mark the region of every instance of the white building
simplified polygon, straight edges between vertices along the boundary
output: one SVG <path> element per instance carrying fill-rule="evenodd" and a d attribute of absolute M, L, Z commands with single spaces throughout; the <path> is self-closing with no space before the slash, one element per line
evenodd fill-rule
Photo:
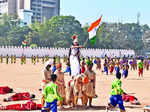
<path fill-rule="evenodd" d="M 60 0 L 0 0 L 0 16 L 3 16 L 1 15 L 5 13 L 8 14 L 17 14 L 21 20 L 22 19 L 24 18 L 27 20 L 23 20 L 23 21 L 28 22 L 27 24 L 31 23 L 32 21 L 33 24 L 36 21 L 40 22 L 44 22 L 44 18 L 49 19 L 53 16 L 56 16 L 60 14 Z M 27 17 L 28 14 L 29 16 L 29 18 L 28 18 Z M 31 22 L 30 23 L 30 20 L 29 19 L 31 19 Z M 31 13 L 32 10 L 32 15 Z M 22 10 L 23 9 L 25 10 Z"/>
<path fill-rule="evenodd" d="M 21 9 L 19 10 L 18 11 L 18 16 L 21 21 L 20 27 L 21 26 L 30 25 L 32 23 L 31 18 L 32 20 L 33 12 L 31 10 L 27 10 Z"/>
<path fill-rule="evenodd" d="M 17 6 L 16 8 L 17 4 L 17 0 L 0 0 L 0 16 L 1 18 L 2 14 L 6 13 L 7 14 L 16 14 Z"/>

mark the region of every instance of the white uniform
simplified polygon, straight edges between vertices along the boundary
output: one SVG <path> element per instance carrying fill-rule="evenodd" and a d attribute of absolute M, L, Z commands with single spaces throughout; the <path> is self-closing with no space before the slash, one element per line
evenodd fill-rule
<path fill-rule="evenodd" d="M 71 73 L 72 76 L 78 76 L 76 75 L 80 74 L 80 66 L 77 54 L 79 51 L 79 49 L 77 48 L 70 48 L 72 49 L 71 52 L 70 59 Z"/>

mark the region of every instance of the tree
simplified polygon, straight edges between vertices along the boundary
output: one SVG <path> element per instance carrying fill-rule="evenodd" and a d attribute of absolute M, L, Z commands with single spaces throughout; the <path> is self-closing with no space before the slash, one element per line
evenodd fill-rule
<path fill-rule="evenodd" d="M 75 17 L 71 16 L 54 16 L 56 17 L 52 17 L 49 21 L 50 28 L 49 32 L 50 30 L 50 35 L 49 37 L 51 42 L 49 42 L 54 44 L 50 45 L 56 47 L 61 47 L 63 42 L 63 46 L 66 47 L 70 47 L 70 45 L 72 42 L 72 38 L 71 38 L 73 34 L 79 35 L 78 36 L 79 41 L 82 45 L 86 39 L 83 29 L 81 26 L 80 22 L 75 19 Z M 65 42 L 66 41 L 68 42 Z"/>
<path fill-rule="evenodd" d="M 34 22 L 30 27 L 26 26 L 22 27 L 19 25 L 20 20 L 18 19 L 17 15 L 9 15 L 4 14 L 0 20 L 0 45 L 11 45 L 20 46 L 25 39 L 28 43 L 28 46 L 33 45 L 47 47 L 70 47 L 70 46 L 72 42 L 72 35 L 74 34 L 78 35 L 78 37 L 79 43 L 83 45 L 89 37 L 88 32 L 89 25 L 87 23 L 86 25 L 82 27 L 79 21 L 74 18 L 76 17 L 70 16 L 57 16 L 53 17 L 49 20 L 44 19 L 44 23 Z M 124 23 L 126 24 L 118 23 L 108 23 L 104 22 L 100 27 L 97 32 L 97 37 L 96 44 L 94 45 L 90 44 L 90 43 L 89 39 L 85 47 L 92 48 L 96 48 L 117 49 L 128 49 L 141 50 L 145 47 L 146 49 L 149 43 L 147 45 L 146 41 L 149 40 L 149 36 L 147 36 L 146 32 L 150 30 L 149 26 L 145 24 L 146 25 L 141 25 L 134 23 Z"/>
<path fill-rule="evenodd" d="M 18 46 L 22 45 L 22 41 L 26 40 L 25 39 L 25 36 L 32 30 L 27 26 L 23 27 L 18 27 L 14 28 L 8 32 L 8 36 L 7 37 L 11 44 L 10 45 Z"/>

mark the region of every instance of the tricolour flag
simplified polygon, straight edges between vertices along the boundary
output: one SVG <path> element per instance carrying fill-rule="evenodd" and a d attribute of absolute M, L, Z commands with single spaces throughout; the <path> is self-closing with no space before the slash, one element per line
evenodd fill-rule
<path fill-rule="evenodd" d="M 96 42 L 96 34 L 101 22 L 102 16 L 97 20 L 98 21 L 93 22 L 89 28 L 88 27 L 89 39 L 91 43 L 91 44 L 95 44 Z"/>
<path fill-rule="evenodd" d="M 23 46 L 24 45 L 27 45 L 27 42 L 26 41 L 22 41 Z"/>

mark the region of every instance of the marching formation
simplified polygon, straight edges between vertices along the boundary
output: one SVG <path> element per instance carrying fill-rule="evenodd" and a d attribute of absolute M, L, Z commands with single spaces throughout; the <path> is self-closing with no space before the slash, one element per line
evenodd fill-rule
<path fill-rule="evenodd" d="M 0 54 L 2 57 L 6 57 L 8 55 L 10 58 L 12 54 L 13 55 L 16 55 L 17 58 L 19 58 L 23 55 L 29 58 L 30 58 L 33 56 L 31 55 L 36 56 L 42 57 L 46 56 L 51 57 L 51 58 L 55 56 L 60 56 L 61 58 L 65 56 L 68 56 L 69 50 L 69 48 L 56 48 L 40 47 L 36 48 L 26 47 L 18 46 L 20 47 L 10 46 L 0 46 Z M 106 49 L 90 48 L 82 48 L 80 51 L 82 56 L 85 57 L 104 57 L 106 55 L 112 57 L 121 57 L 125 55 L 126 56 L 135 56 L 135 54 L 134 50 L 126 49 Z"/>

